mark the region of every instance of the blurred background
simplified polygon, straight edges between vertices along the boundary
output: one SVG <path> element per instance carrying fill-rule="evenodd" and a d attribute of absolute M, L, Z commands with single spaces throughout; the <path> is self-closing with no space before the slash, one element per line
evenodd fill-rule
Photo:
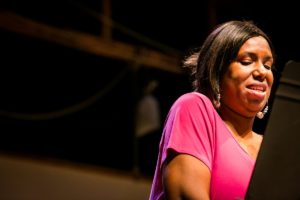
<path fill-rule="evenodd" d="M 158 151 L 158 146 L 163 124 L 168 111 L 174 100 L 182 94 L 192 90 L 188 74 L 181 67 L 182 60 L 194 49 L 199 47 L 212 28 L 216 25 L 228 20 L 252 20 L 269 35 L 274 44 L 277 55 L 275 78 L 279 78 L 284 65 L 290 60 L 299 61 L 299 10 L 293 1 L 266 1 L 252 2 L 241 0 L 168 1 L 104 0 L 59 0 L 29 1 L 2 0 L 0 4 L 0 47 L 1 57 L 0 89 L 1 93 L 0 104 L 0 177 L 0 199 L 148 199 Z M 255 130 L 263 135 L 269 115 L 262 120 L 255 122 Z"/>

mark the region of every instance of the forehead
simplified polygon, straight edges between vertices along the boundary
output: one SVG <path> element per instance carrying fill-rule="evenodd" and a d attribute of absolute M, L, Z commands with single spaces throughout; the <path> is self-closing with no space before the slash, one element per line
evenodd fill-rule
<path fill-rule="evenodd" d="M 272 57 L 272 52 L 269 44 L 266 39 L 260 36 L 256 37 L 253 37 L 247 40 L 241 47 L 238 54 L 241 54 L 245 52 L 257 53 L 264 54 L 270 57 Z"/>

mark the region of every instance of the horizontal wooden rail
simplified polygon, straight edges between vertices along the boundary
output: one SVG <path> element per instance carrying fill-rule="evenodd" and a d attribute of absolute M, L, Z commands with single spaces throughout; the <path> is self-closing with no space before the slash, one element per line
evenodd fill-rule
<path fill-rule="evenodd" d="M 24 17 L 8 11 L 0 11 L 0 28 L 9 31 L 33 37 L 42 39 L 73 48 L 79 49 L 87 52 L 101 56 L 128 61 L 133 63 L 133 66 L 139 66 L 141 65 L 151 67 L 174 73 L 181 73 L 180 62 L 180 55 L 171 54 L 169 55 L 153 50 L 141 46 L 137 46 L 114 40 L 109 40 L 90 34 L 73 30 L 59 28 Z"/>

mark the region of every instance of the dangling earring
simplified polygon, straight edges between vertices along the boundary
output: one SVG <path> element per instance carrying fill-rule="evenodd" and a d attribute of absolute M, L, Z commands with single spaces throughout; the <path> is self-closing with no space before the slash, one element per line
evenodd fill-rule
<path fill-rule="evenodd" d="M 217 95 L 217 99 L 215 103 L 215 107 L 218 109 L 220 106 L 221 105 L 220 101 L 221 97 L 219 92 Z"/>
<path fill-rule="evenodd" d="M 268 103 L 267 103 L 264 109 L 263 110 L 263 111 L 258 112 L 256 116 L 260 119 L 262 119 L 264 116 L 268 111 Z"/>

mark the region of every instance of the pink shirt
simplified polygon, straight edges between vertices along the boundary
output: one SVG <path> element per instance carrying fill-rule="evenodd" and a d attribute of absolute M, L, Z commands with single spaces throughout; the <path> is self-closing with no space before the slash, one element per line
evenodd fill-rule
<path fill-rule="evenodd" d="M 214 108 L 210 100 L 205 96 L 197 92 L 193 92 L 182 95 L 173 105 L 169 112 L 160 143 L 159 155 L 150 195 L 150 200 L 159 200 L 164 198 L 164 194 L 162 184 L 161 168 L 168 155 L 168 150 L 171 149 L 179 153 L 183 153 L 191 155 L 197 158 L 207 165 L 211 173 L 211 180 L 210 195 L 211 199 L 222 200 L 244 199 L 254 166 L 255 162 L 244 150 L 234 138 L 219 115 Z"/>

